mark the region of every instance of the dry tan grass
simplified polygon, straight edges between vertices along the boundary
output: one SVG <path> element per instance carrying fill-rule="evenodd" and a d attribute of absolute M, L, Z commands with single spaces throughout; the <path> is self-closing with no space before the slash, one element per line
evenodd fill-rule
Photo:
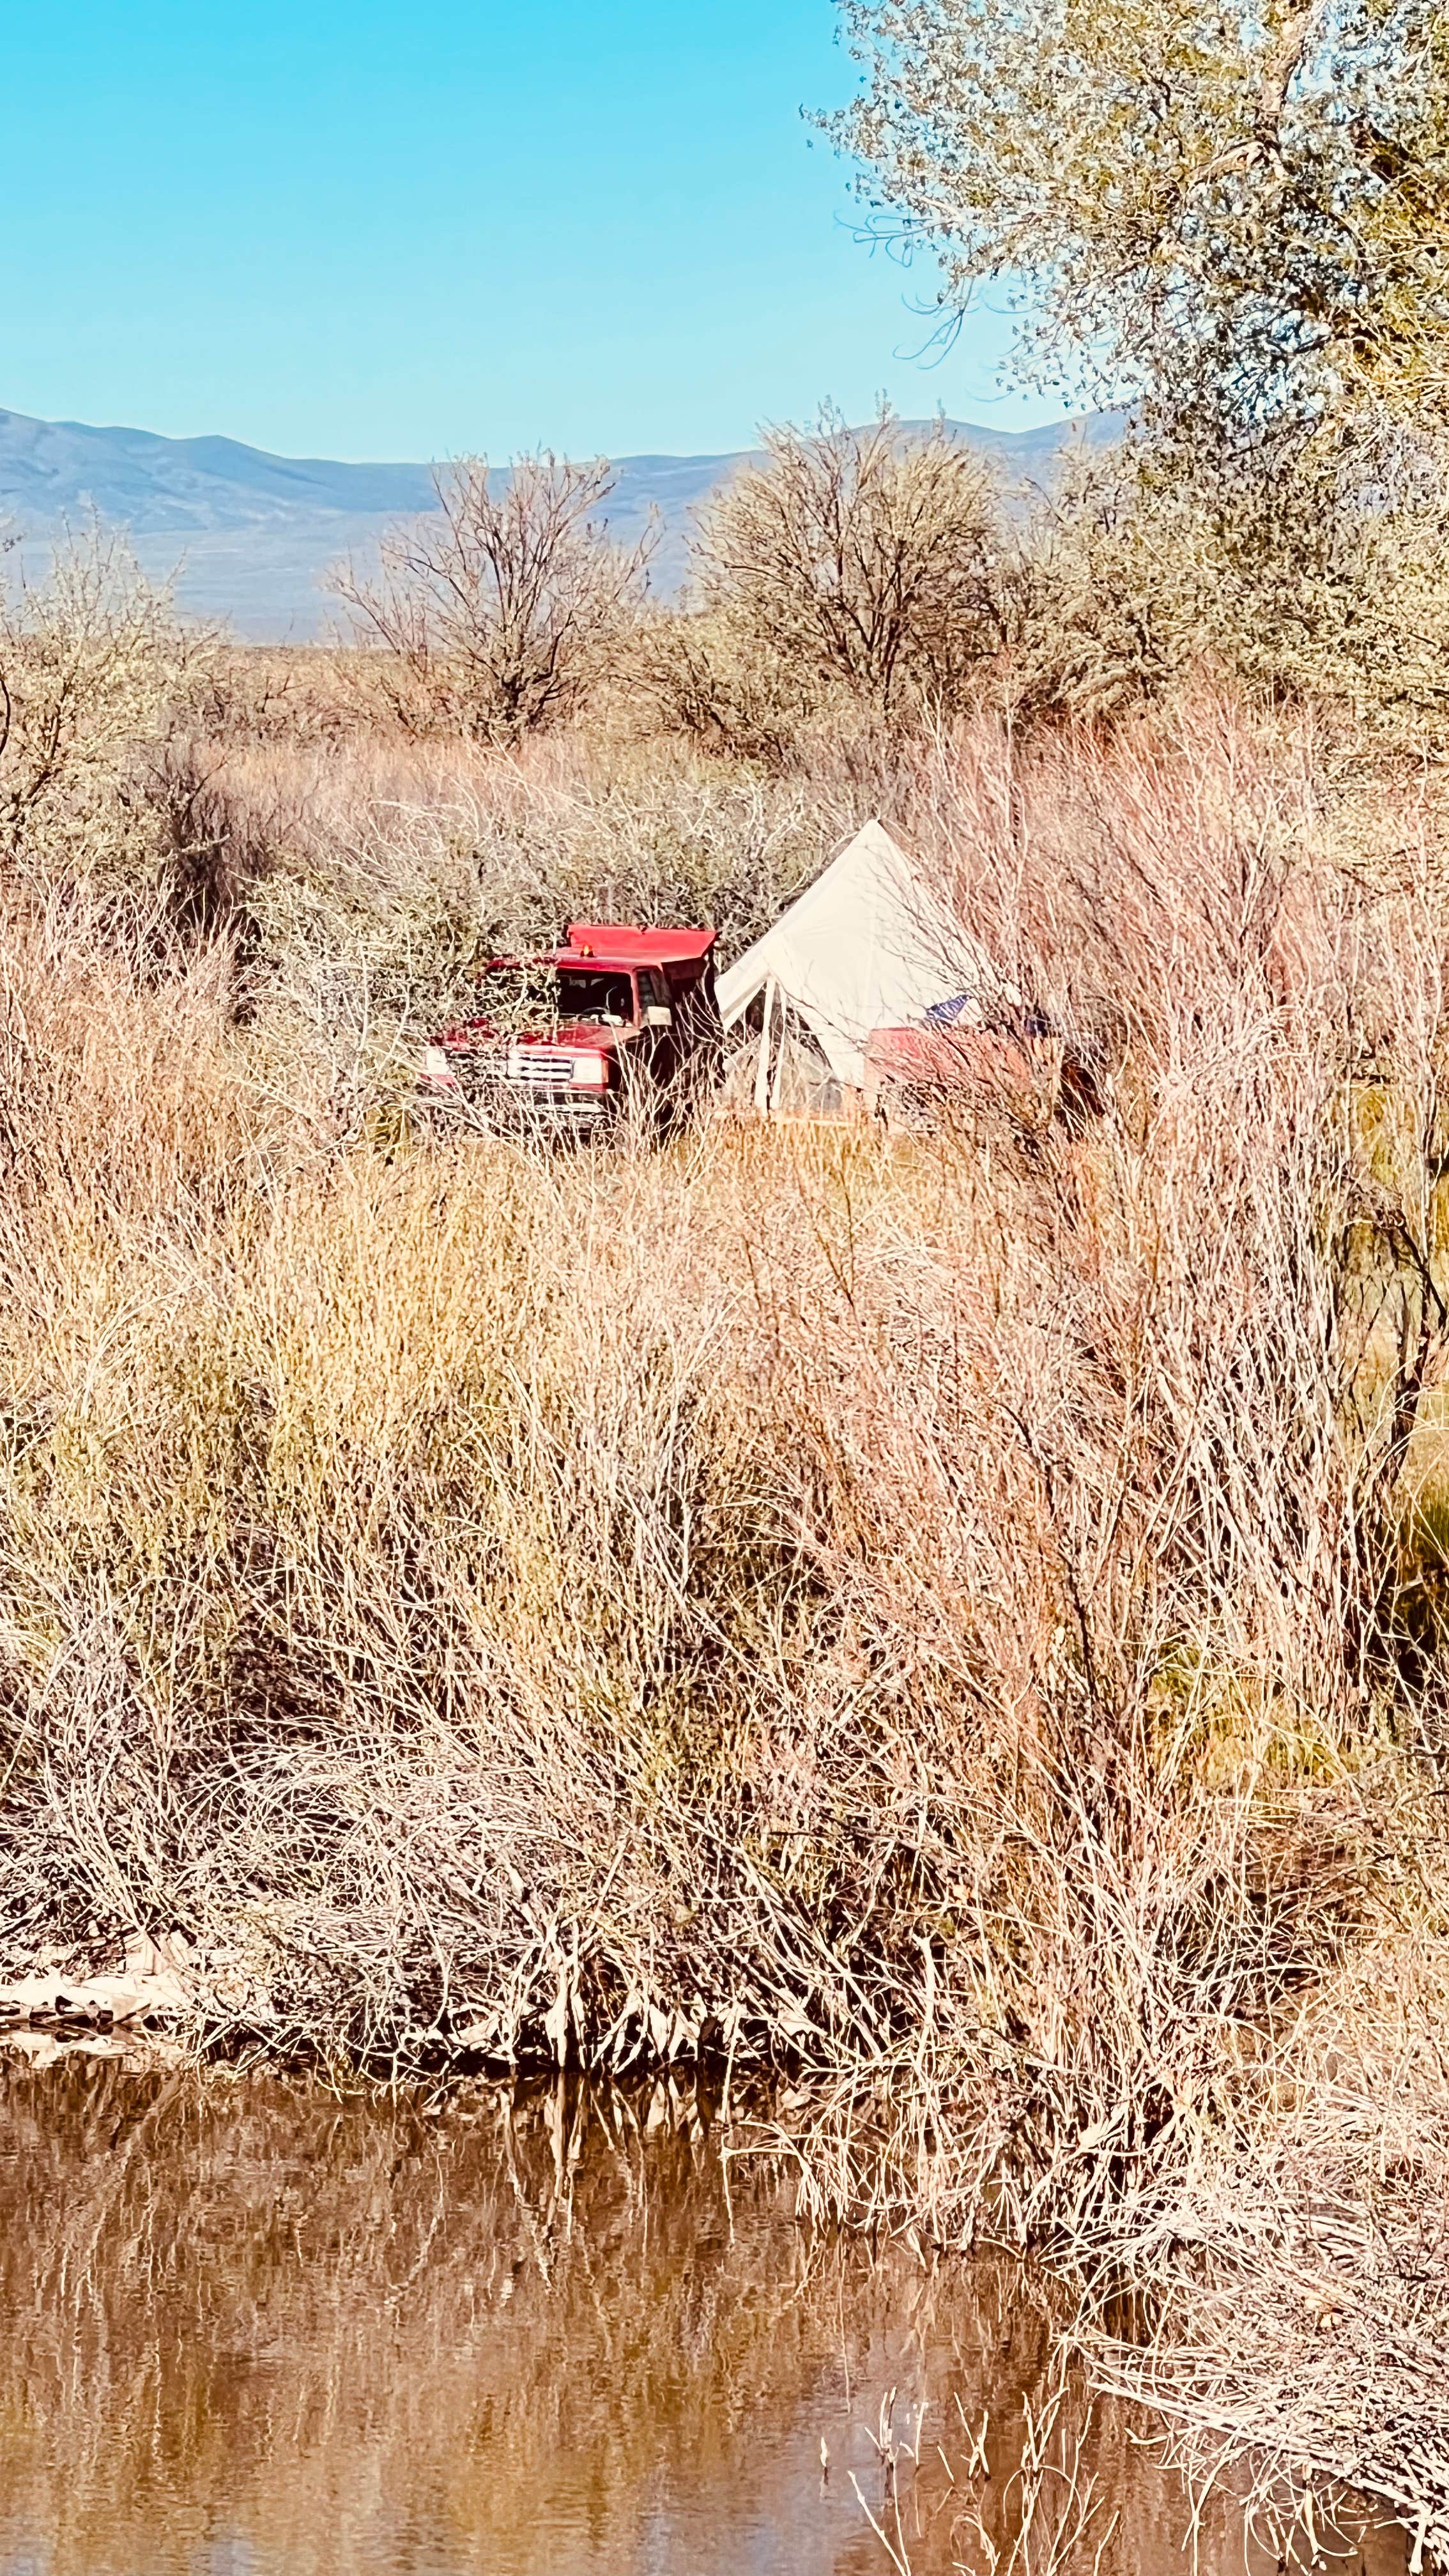
<path fill-rule="evenodd" d="M 789 2061 L 816 2081 L 791 2138 L 816 2205 L 971 2236 L 1047 2239 L 1090 2286 L 1166 2286 L 1194 2338 L 1111 2358 L 1217 2422 L 1215 2318 L 1232 2320 L 1247 2432 L 1273 2437 L 1263 2375 L 1320 2183 L 1333 2175 L 1336 2268 L 1367 2408 L 1400 2363 L 1400 2293 L 1439 2338 L 1438 2291 L 1412 2270 L 1446 2174 L 1434 2039 L 1443 1976 L 1440 1657 L 1432 1620 L 1405 1608 L 1401 1474 L 1421 1401 L 1440 1367 L 1445 915 L 1433 811 L 1407 794 L 1370 829 L 1314 746 L 1214 703 L 1140 736 L 1019 751 L 998 731 L 928 749 L 897 781 L 897 808 L 1007 972 L 1078 1016 L 1101 1050 L 1105 1111 L 1089 1130 L 888 1142 L 866 1131 L 703 1129 L 656 1157 L 546 1159 L 376 1124 L 380 1062 L 357 1040 L 342 1078 L 326 980 L 279 1003 L 257 962 L 71 892 L 8 902 L 0 928 L 6 1187 L 0 1219 L 0 1588 L 5 1939 L 17 1960 L 47 1946 L 96 1957 L 131 1924 L 187 1929 L 215 2029 L 387 2070 L 477 2053 L 625 2066 L 711 2052 L 733 2080 Z M 480 774 L 479 795 L 566 822 L 579 783 L 558 766 Z M 1399 2497 L 1382 2444 L 1298 2433 L 1279 2447 Z M 1421 2395 L 1414 2509 L 1445 2546 L 1449 2455 Z M 1409 1952 L 1420 1964 L 1412 2043 L 1388 2045 L 1381 1998 Z M 1384 2069 L 1409 2102 L 1401 2142 L 1386 2144 Z"/>

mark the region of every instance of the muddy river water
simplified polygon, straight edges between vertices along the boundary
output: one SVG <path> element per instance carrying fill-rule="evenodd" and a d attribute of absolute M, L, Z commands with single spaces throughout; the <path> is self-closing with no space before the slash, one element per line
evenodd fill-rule
<path fill-rule="evenodd" d="M 1026 2407 L 1042 2407 L 1049 2346 L 1038 2299 L 1004 2267 L 925 2266 L 908 2249 L 839 2241 L 798 2225 L 790 2174 L 729 2161 L 688 2102 L 481 2091 L 445 2109 L 347 2100 L 259 2076 L 207 2079 L 74 2058 L 42 2068 L 0 2058 L 0 2576 L 481 2576 L 892 2576 L 946 2576 L 958 2567 L 996 2576 L 1160 2575 L 1194 2565 L 1183 2486 L 1125 2413 L 1096 2409 L 1070 2494 L 1083 2402 L 1069 2391 L 1035 2485 L 1021 2474 Z M 1275 2564 L 1246 2545 L 1241 2514 L 1218 2497 L 1196 2535 L 1201 2576 Z M 1406 2564 L 1399 2535 L 1345 2529 L 1331 2564 L 1391 2576 Z M 1081 2512 L 1086 2536 L 1064 2557 L 1054 2549 Z"/>

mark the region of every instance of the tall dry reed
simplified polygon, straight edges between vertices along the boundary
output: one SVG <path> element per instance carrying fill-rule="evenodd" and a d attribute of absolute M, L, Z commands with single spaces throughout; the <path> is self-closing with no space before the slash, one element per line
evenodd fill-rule
<path fill-rule="evenodd" d="M 1444 2194 L 1439 1656 L 1432 1567 L 1408 1562 L 1437 1472 L 1445 917 L 1432 814 L 1407 800 L 1371 833 L 1312 745 L 1208 704 L 1148 736 L 1019 751 L 999 732 L 939 746 L 897 782 L 898 811 L 1005 972 L 1076 1020 L 1099 1065 L 1102 1111 L 1081 1134 L 1038 1122 L 894 1144 L 865 1130 L 704 1128 L 655 1157 L 553 1159 L 341 1117 L 324 1044 L 295 1050 L 254 994 L 240 1025 L 235 954 L 59 897 L 5 913 L 0 1304 L 5 1936 L 14 1955 L 102 1953 L 133 1924 L 184 1930 L 212 2029 L 382 2069 L 535 2058 L 615 2069 L 706 2054 L 731 2082 L 787 2062 L 815 2080 L 792 2137 L 810 2193 L 831 2210 L 1052 2242 L 1094 2292 L 1167 2284 L 1194 2337 L 1140 2352 L 1091 2312 L 1108 2365 L 1221 2424 L 1214 2388 L 1238 2364 L 1252 2438 L 1272 2428 L 1261 2369 L 1323 2193 L 1347 2216 L 1331 2243 L 1355 2394 L 1309 2455 L 1411 2508 L 1434 2546 L 1449 2538 L 1449 2447 L 1395 2320 L 1443 2333 L 1419 2260 Z M 1381 2436 L 1390 2381 L 1420 2411 L 1414 2468 Z"/>

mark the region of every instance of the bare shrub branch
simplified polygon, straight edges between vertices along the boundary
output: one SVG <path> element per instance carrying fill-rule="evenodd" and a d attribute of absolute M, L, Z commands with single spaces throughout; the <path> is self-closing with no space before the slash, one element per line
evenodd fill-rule
<path fill-rule="evenodd" d="M 998 496 L 990 469 L 942 427 L 923 439 L 905 436 L 888 409 L 859 431 L 827 408 L 813 433 L 786 428 L 766 432 L 767 461 L 727 485 L 707 517 L 696 553 L 695 574 L 704 600 L 752 651 L 857 696 L 889 718 L 924 703 L 956 705 L 968 679 L 1000 646 Z"/>
<path fill-rule="evenodd" d="M 654 536 L 650 531 L 629 550 L 615 546 L 593 522 L 615 486 L 607 463 L 576 464 L 546 452 L 516 459 L 505 475 L 494 475 L 484 458 L 466 458 L 436 475 L 437 511 L 393 529 L 382 541 L 380 571 L 372 578 L 350 563 L 335 568 L 331 587 L 352 614 L 355 630 L 380 656 L 371 680 L 397 722 L 408 732 L 450 732 L 478 740 L 511 742 L 575 714 L 599 679 L 602 662 L 642 597 Z"/>
<path fill-rule="evenodd" d="M 44 580 L 35 583 L 22 574 L 0 598 L 0 640 L 5 718 L 0 740 L 0 847 L 11 860 L 25 854 L 38 865 L 93 869 L 115 862 L 145 865 L 152 854 L 132 828 L 122 790 L 134 759 L 162 730 L 170 709 L 195 685 L 215 646 L 210 635 L 184 633 L 174 618 L 168 593 L 143 579 L 123 538 L 96 523 L 59 541 Z"/>

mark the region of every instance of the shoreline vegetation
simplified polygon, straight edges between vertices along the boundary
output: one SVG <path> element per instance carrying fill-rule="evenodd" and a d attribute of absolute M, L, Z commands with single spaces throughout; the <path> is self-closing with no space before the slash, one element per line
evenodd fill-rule
<path fill-rule="evenodd" d="M 1181 673 L 1113 717 L 1027 714 L 984 683 L 974 705 L 809 720 L 786 747 L 718 748 L 604 698 L 516 740 L 410 730 L 369 653 L 250 655 L 180 631 L 99 536 L 10 613 L 0 928 L 0 1977 L 120 1975 L 140 1935 L 190 1987 L 198 2037 L 392 2080 L 469 2065 L 575 2065 L 615 2076 L 702 2062 L 740 2090 L 786 2076 L 805 2208 L 957 2250 L 984 2240 L 1042 2248 L 1081 2298 L 1076 2333 L 1105 2384 L 1165 2409 L 1197 2460 L 1353 2485 L 1403 2516 L 1420 2552 L 1449 2556 L 1449 2387 L 1444 1428 L 1448 891 L 1439 771 L 1340 704 L 1268 702 L 1221 669 Z M 545 1155 L 424 1123 L 411 1092 L 416 1052 L 482 948 L 551 931 L 573 910 L 718 922 L 728 956 L 878 810 L 1005 976 L 1093 1045 L 1101 1114 L 1063 1122 L 1051 1086 L 903 1138 L 862 1126 L 705 1119 L 658 1151 Z"/>

